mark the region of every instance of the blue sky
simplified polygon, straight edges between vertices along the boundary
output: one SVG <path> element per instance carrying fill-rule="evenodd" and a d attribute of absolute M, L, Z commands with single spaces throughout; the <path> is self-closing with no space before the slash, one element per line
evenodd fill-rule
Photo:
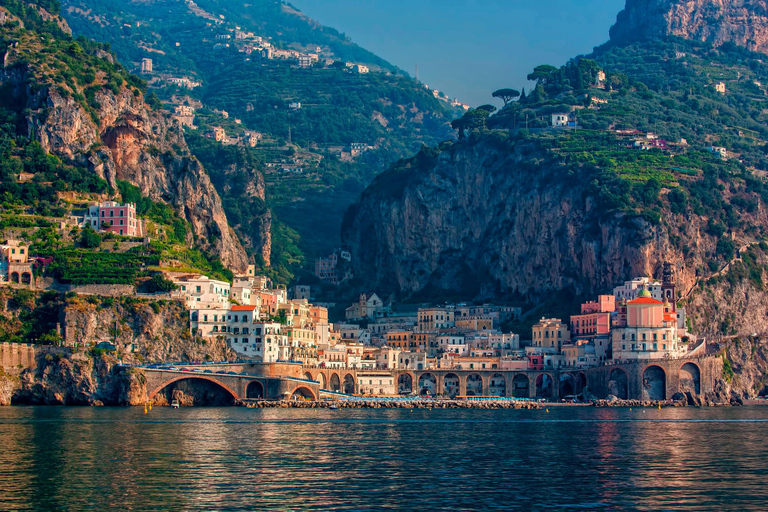
<path fill-rule="evenodd" d="M 419 78 L 425 83 L 474 106 L 492 102 L 491 91 L 504 87 L 520 88 L 528 85 L 525 76 L 538 64 L 561 65 L 573 56 L 586 53 L 608 40 L 608 32 L 625 0 L 536 0 L 524 2 L 516 0 L 290 0 L 293 5 L 320 22 L 347 34 L 355 42 L 412 74 L 418 63 Z"/>

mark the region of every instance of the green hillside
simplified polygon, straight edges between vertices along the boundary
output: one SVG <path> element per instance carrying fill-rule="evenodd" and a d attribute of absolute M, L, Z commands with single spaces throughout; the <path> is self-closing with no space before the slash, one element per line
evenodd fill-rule
<path fill-rule="evenodd" d="M 458 111 L 385 61 L 348 41 L 344 35 L 317 23 L 287 4 L 273 0 L 243 1 L 200 0 L 193 5 L 171 0 L 118 2 L 114 0 L 64 0 L 64 13 L 74 32 L 109 42 L 121 60 L 137 66 L 143 58 L 152 58 L 154 72 L 142 76 L 170 110 L 183 98 L 203 102 L 195 117 L 196 130 L 186 130 L 193 150 L 212 176 L 222 174 L 215 166 L 231 167 L 238 159 L 210 159 L 215 151 L 199 139 L 214 127 L 222 127 L 233 138 L 246 129 L 265 135 L 256 148 L 244 148 L 252 169 L 264 173 L 267 184 L 266 204 L 285 233 L 273 233 L 273 254 L 292 254 L 272 262 L 287 279 L 313 258 L 330 252 L 340 245 L 339 233 L 343 213 L 375 175 L 396 160 L 414 153 L 423 145 L 432 145 L 453 137 L 448 123 Z M 236 31 L 254 34 L 278 49 L 318 54 L 319 60 L 306 69 L 282 59 L 267 60 L 243 50 L 250 44 L 234 40 Z M 231 216 L 246 211 L 236 188 L 222 187 L 222 180 L 214 180 Z M 188 90 L 168 83 L 168 76 L 184 76 L 200 82 L 202 86 Z M 350 159 L 341 153 L 353 143 L 368 145 L 371 149 Z M 362 74 L 351 71 L 344 62 L 370 65 L 372 72 Z M 299 172 L 280 172 L 285 165 L 299 166 Z M 242 230 L 235 226 L 242 238 L 253 235 Z M 291 108 L 292 103 L 301 103 L 301 108 Z"/>

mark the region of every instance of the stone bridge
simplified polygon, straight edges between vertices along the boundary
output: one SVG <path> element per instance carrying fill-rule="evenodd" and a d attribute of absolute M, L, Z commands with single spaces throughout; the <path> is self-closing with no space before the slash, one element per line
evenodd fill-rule
<path fill-rule="evenodd" d="M 390 370 L 396 382 L 395 388 L 398 393 L 412 393 L 449 396 L 497 396 L 521 398 L 537 398 L 558 399 L 571 395 L 578 395 L 586 389 L 595 396 L 604 398 L 611 394 L 623 399 L 665 400 L 680 392 L 691 392 L 698 395 L 713 391 L 717 377 L 722 374 L 722 359 L 715 357 L 694 358 L 652 361 L 641 361 L 584 369 L 533 370 L 520 371 L 491 369 L 475 370 L 436 369 L 420 370 Z M 371 370 L 324 369 L 304 367 L 302 378 L 317 381 L 321 389 L 353 394 L 358 392 L 358 378 Z"/>
<path fill-rule="evenodd" d="M 714 390 L 716 379 L 723 374 L 722 358 L 711 356 L 703 356 L 695 358 L 671 359 L 642 361 L 620 364 L 613 364 L 590 369 L 586 372 L 588 379 L 590 392 L 600 397 L 604 397 L 611 394 L 623 399 L 667 400 L 679 392 L 686 393 L 705 394 Z"/>
<path fill-rule="evenodd" d="M 569 372 L 545 371 L 473 370 L 430 369 L 426 370 L 391 370 L 395 383 L 396 391 L 401 394 L 414 393 L 425 395 L 428 391 L 431 396 L 441 395 L 450 397 L 465 396 L 500 396 L 522 398 L 542 398 L 557 399 L 562 396 L 580 393 L 587 384 L 586 374 L 582 371 Z M 322 389 L 354 394 L 358 391 L 358 376 L 366 375 L 371 370 L 357 370 L 304 368 L 303 378 L 318 381 Z"/>
<path fill-rule="evenodd" d="M 147 400 L 152 401 L 160 394 L 170 397 L 175 389 L 180 385 L 201 384 L 215 391 L 222 391 L 233 401 L 247 399 L 280 399 L 298 397 L 315 400 L 319 398 L 320 387 L 318 383 L 294 377 L 281 377 L 266 375 L 259 375 L 199 367 L 179 367 L 173 370 L 167 369 L 141 368 L 146 380 Z"/>

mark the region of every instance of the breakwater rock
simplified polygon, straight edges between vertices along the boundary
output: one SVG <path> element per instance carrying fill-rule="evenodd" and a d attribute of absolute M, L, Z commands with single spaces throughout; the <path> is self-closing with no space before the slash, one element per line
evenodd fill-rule
<path fill-rule="evenodd" d="M 497 401 L 436 400 L 415 400 L 411 401 L 393 400 L 370 400 L 310 401 L 275 401 L 259 400 L 257 401 L 239 401 L 238 405 L 254 408 L 301 408 L 308 409 L 315 408 L 330 409 L 334 408 L 343 409 L 539 409 L 543 405 L 535 402 Z"/>

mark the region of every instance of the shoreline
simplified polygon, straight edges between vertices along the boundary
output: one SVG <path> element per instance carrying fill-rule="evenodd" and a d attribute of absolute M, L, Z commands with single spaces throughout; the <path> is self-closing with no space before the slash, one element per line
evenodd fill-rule
<path fill-rule="evenodd" d="M 283 400 L 239 400 L 235 402 L 235 406 L 250 408 L 289 408 L 312 409 L 449 409 L 470 409 L 493 410 L 507 409 L 528 410 L 546 409 L 550 407 L 591 407 L 600 408 L 611 407 L 628 408 L 632 407 L 645 408 L 688 407 L 687 401 L 680 400 L 676 401 L 669 400 L 659 401 L 625 400 L 613 401 L 601 400 L 589 403 L 571 403 L 499 400 L 500 401 L 450 400 L 412 400 L 408 401 L 394 400 L 379 400 L 353 399 L 351 400 L 331 400 L 309 401 Z M 732 404 L 711 404 L 710 407 L 732 406 Z"/>

